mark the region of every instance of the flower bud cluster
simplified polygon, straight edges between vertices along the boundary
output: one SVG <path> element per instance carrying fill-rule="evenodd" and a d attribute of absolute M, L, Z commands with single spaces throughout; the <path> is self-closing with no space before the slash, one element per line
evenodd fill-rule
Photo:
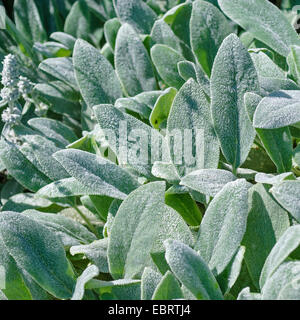
<path fill-rule="evenodd" d="M 19 75 L 20 77 L 18 62 L 15 56 L 11 54 L 9 54 L 4 58 L 3 65 L 2 75 L 2 79 L 1 81 L 4 87 L 15 87 L 17 84 L 19 80 Z"/>
<path fill-rule="evenodd" d="M 19 93 L 25 97 L 32 92 L 33 88 L 34 88 L 34 84 L 27 78 L 22 76 L 19 77 L 18 87 Z"/>
<path fill-rule="evenodd" d="M 16 124 L 20 122 L 21 118 L 21 112 L 18 108 L 14 107 L 11 111 L 11 109 L 9 106 L 8 108 L 4 110 L 1 117 L 2 117 L 2 121 L 6 123 L 11 126 Z"/>

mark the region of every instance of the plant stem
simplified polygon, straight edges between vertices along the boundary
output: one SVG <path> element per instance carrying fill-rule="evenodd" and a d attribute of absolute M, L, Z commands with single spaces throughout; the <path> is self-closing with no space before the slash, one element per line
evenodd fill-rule
<path fill-rule="evenodd" d="M 74 208 L 76 211 L 80 216 L 86 223 L 91 231 L 97 236 L 98 239 L 99 237 L 99 235 L 96 229 L 90 221 L 84 214 L 77 206 L 74 206 Z"/>

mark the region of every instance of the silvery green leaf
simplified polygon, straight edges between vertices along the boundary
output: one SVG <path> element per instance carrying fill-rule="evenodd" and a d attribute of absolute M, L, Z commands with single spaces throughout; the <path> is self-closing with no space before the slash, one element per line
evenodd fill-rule
<path fill-rule="evenodd" d="M 261 173 L 257 173 L 255 176 L 255 182 L 264 184 L 275 185 L 280 183 L 286 180 L 295 180 L 295 177 L 293 173 L 291 172 L 287 172 L 282 174 L 277 175 Z"/>
<path fill-rule="evenodd" d="M 48 139 L 53 141 L 54 142 L 59 146 L 65 147 L 69 144 L 77 140 L 77 137 L 73 130 L 68 126 L 61 122 L 56 120 L 45 118 L 33 118 L 28 121 L 29 126 L 40 132 L 41 134 L 45 135 Z"/>
<path fill-rule="evenodd" d="M 82 300 L 85 290 L 85 286 L 89 281 L 99 275 L 99 271 L 98 267 L 94 265 L 91 265 L 87 267 L 83 272 L 77 279 L 76 285 L 72 296 L 71 300 Z"/>
<path fill-rule="evenodd" d="M 285 127 L 300 122 L 300 95 L 299 91 L 295 90 L 283 90 L 271 93 L 268 97 L 263 98 L 259 104 L 255 112 L 253 120 L 253 124 L 255 128 L 268 129 L 273 129 Z"/>
<path fill-rule="evenodd" d="M 54 204 L 50 201 L 46 199 L 37 196 L 37 194 L 29 193 L 19 193 L 9 198 L 9 200 L 3 205 L 2 210 L 3 211 L 7 211 L 22 212 L 25 210 L 31 209 L 44 210 L 51 210 L 51 205 Z"/>
<path fill-rule="evenodd" d="M 152 176 L 151 170 L 152 168 L 152 163 L 155 159 L 156 155 L 151 153 L 152 152 L 150 140 L 162 143 L 162 147 L 158 147 L 158 161 L 160 153 L 167 153 L 167 148 L 165 139 L 160 133 L 136 118 L 128 114 L 122 112 L 116 108 L 110 105 L 100 105 L 94 107 L 94 112 L 101 129 L 107 134 L 109 144 L 111 148 L 117 156 L 120 163 L 124 163 L 124 162 L 146 177 L 151 178 Z"/>
<path fill-rule="evenodd" d="M 177 65 L 180 61 L 184 61 L 185 59 L 181 54 L 172 48 L 167 46 L 163 44 L 155 44 L 151 49 L 151 57 L 154 64 L 159 74 L 162 79 L 168 86 L 174 87 L 178 90 L 185 83 L 181 77 L 178 72 Z"/>
<path fill-rule="evenodd" d="M 27 287 L 15 261 L 8 252 L 2 239 L 0 235 L 0 254 L 1 276 L 1 285 L 4 279 L 4 287 L 1 287 L 3 294 L 5 294 L 6 298 L 10 300 L 31 300 L 32 298 L 31 294 Z M 4 274 L 2 273 L 4 268 Z"/>
<path fill-rule="evenodd" d="M 23 186 L 32 191 L 38 191 L 42 187 L 46 185 L 52 181 L 34 165 L 14 144 L 3 139 L 0 142 L 0 155 L 1 159 L 9 173 L 11 175 Z"/>
<path fill-rule="evenodd" d="M 163 19 L 159 19 L 154 23 L 150 36 L 151 36 L 151 40 L 156 44 L 162 44 L 174 49 L 176 51 L 180 53 L 182 53 L 181 48 L 181 43 L 170 27 Z"/>
<path fill-rule="evenodd" d="M 219 159 L 219 145 L 212 125 L 209 100 L 200 86 L 193 80 L 193 79 L 189 79 L 184 85 L 177 94 L 173 102 L 168 119 L 167 128 L 169 137 L 168 141 L 172 160 L 180 176 L 185 175 L 197 169 L 210 168 L 217 168 Z M 178 137 L 182 141 L 171 141 L 172 134 Z M 196 140 L 196 144 L 192 139 L 192 136 Z M 183 144 L 185 137 L 187 142 Z"/>
<path fill-rule="evenodd" d="M 39 83 L 34 87 L 34 91 L 38 93 L 42 101 L 53 111 L 60 114 L 69 114 L 75 117 L 78 115 L 80 109 L 80 105 L 78 102 L 78 94 L 70 87 L 59 81 L 53 81 L 46 83 Z"/>
<path fill-rule="evenodd" d="M 161 95 L 163 91 L 156 90 L 154 91 L 146 91 L 139 94 L 133 97 L 127 98 L 121 98 L 116 101 L 115 106 L 117 108 L 125 112 L 132 111 L 139 114 L 142 118 L 144 118 L 148 120 L 154 106 L 156 102 Z"/>
<path fill-rule="evenodd" d="M 248 91 L 258 91 L 258 80 L 256 71 L 249 54 L 238 38 L 235 34 L 231 34 L 223 42 L 214 61 L 211 78 L 211 101 L 212 116 L 215 130 L 220 142 L 223 153 L 228 162 L 232 165 L 235 170 L 243 164 L 247 157 L 255 137 L 255 131 L 249 119 L 244 106 L 244 94 Z"/>
<path fill-rule="evenodd" d="M 37 54 L 42 55 L 48 58 L 59 57 L 66 57 L 70 56 L 71 52 L 70 51 L 67 47 L 62 44 L 57 42 L 53 42 L 49 41 L 50 42 L 39 43 L 41 42 L 35 42 L 33 46 L 33 49 Z"/>
<path fill-rule="evenodd" d="M 296 180 L 297 181 L 285 181 L 281 183 L 274 185 L 272 189 L 270 190 L 275 199 L 288 211 L 290 212 L 295 219 L 299 222 L 300 222 L 300 199 L 299 195 L 300 189 L 300 181 Z"/>
<path fill-rule="evenodd" d="M 288 228 L 290 224 L 287 212 L 278 205 L 269 192 L 269 188 L 261 184 L 255 184 L 249 191 L 249 209 L 246 232 L 243 240 L 243 244 L 246 248 L 245 259 L 249 272 L 253 281 L 257 288 L 259 288 L 259 278 L 266 259 L 274 246 L 279 239 Z"/>
<path fill-rule="evenodd" d="M 285 172 L 291 170 L 292 164 L 292 139 L 289 128 L 285 128 L 273 129 L 260 129 L 256 128 L 256 131 L 266 151 L 276 166 L 279 173 L 280 172 Z M 253 121 L 253 117 L 256 109 L 262 99 L 259 95 L 255 94 L 256 93 L 247 92 L 244 97 L 244 101 L 246 110 L 251 121 Z"/>
<path fill-rule="evenodd" d="M 286 79 L 286 77 L 285 72 L 272 61 L 269 56 L 262 51 L 257 51 L 251 52 L 250 50 L 250 54 L 253 62 L 259 75 L 259 76 L 263 77 L 274 78 L 282 79 Z"/>
<path fill-rule="evenodd" d="M 113 163 L 105 159 L 90 153 L 79 150 L 70 149 L 68 150 L 62 150 L 58 152 L 53 156 L 66 170 L 70 175 L 83 184 L 84 187 L 95 190 L 102 190 L 100 194 L 119 199 L 124 199 L 128 194 L 139 186 L 139 183 L 125 170 Z"/>
<path fill-rule="evenodd" d="M 105 22 L 104 27 L 104 34 L 106 39 L 109 44 L 111 49 L 114 50 L 117 36 L 117 34 L 121 26 L 121 24 L 120 22 L 116 17 Z"/>
<path fill-rule="evenodd" d="M 73 51 L 74 46 L 76 41 L 76 38 L 75 38 L 69 34 L 64 32 L 55 32 L 50 35 L 50 38 L 61 43 L 66 46 L 69 50 Z"/>
<path fill-rule="evenodd" d="M 263 96 L 267 96 L 272 93 L 281 90 L 299 90 L 300 88 L 293 80 L 289 79 L 284 79 L 268 77 L 264 77 L 260 76 L 259 79 L 260 88 L 260 92 Z"/>
<path fill-rule="evenodd" d="M 260 288 L 262 289 L 265 285 L 267 281 L 274 273 L 278 268 L 289 256 L 293 251 L 299 247 L 300 243 L 300 225 L 296 225 L 288 228 L 278 241 L 274 246 L 266 260 L 260 276 Z"/>
<path fill-rule="evenodd" d="M 198 0 L 193 2 L 193 6 L 190 23 L 190 31 L 191 45 L 194 53 L 206 74 L 210 76 L 214 60 L 222 41 L 232 32 L 232 27 L 220 10 L 213 5 L 205 1 Z"/>
<path fill-rule="evenodd" d="M 164 242 L 166 249 L 166 259 L 172 270 L 175 275 L 186 288 L 193 293 L 196 298 L 202 300 L 222 300 L 223 298 L 220 288 L 216 280 L 206 264 L 197 253 L 186 245 L 177 240 L 171 240 L 169 239 Z"/>
<path fill-rule="evenodd" d="M 180 38 L 186 45 L 190 47 L 190 21 L 192 9 L 192 2 L 188 1 L 184 2 L 186 3 L 182 3 L 177 6 L 174 7 L 167 12 L 166 13 L 163 17 L 164 21 L 168 24 L 169 24 L 176 36 Z"/>
<path fill-rule="evenodd" d="M 103 193 L 100 188 L 99 191 L 85 185 L 84 185 L 73 177 L 70 178 L 62 179 L 48 184 L 39 190 L 38 189 L 37 195 L 41 197 L 52 199 L 59 198 L 72 197 L 74 196 L 99 194 L 100 195 Z"/>
<path fill-rule="evenodd" d="M 210 83 L 209 79 L 199 65 L 189 61 L 180 61 L 177 65 L 178 71 L 180 76 L 186 81 L 187 81 L 191 78 L 192 78 L 196 81 L 197 81 L 204 91 L 207 96 L 210 97 Z"/>
<path fill-rule="evenodd" d="M 141 300 L 151 300 L 152 297 L 155 290 L 157 286 L 160 282 L 162 278 L 161 274 L 148 267 L 147 266 L 144 270 L 141 280 Z"/>
<path fill-rule="evenodd" d="M 149 55 L 139 36 L 129 24 L 123 24 L 119 30 L 117 36 L 115 50 L 115 68 L 124 89 L 129 96 L 133 96 L 145 91 L 156 90 L 157 87 L 153 69 Z"/>
<path fill-rule="evenodd" d="M 299 282 L 300 276 L 300 261 L 292 261 L 290 262 L 286 262 L 282 263 L 274 273 L 267 279 L 265 284 L 262 290 L 262 300 L 299 300 L 300 298 Z"/>
<path fill-rule="evenodd" d="M 198 206 L 196 202 L 188 192 L 177 193 L 173 192 L 172 188 L 171 188 L 166 192 L 165 197 L 165 203 L 169 206 L 171 207 L 179 213 L 189 226 L 197 226 L 201 223 L 202 217 L 202 213 Z"/>
<path fill-rule="evenodd" d="M 40 223 L 48 228 L 59 237 L 61 241 L 65 247 L 69 247 L 78 245 L 83 244 L 87 244 L 97 239 L 94 234 L 87 230 L 87 228 L 70 218 L 66 217 L 57 214 L 40 212 L 35 210 L 27 210 L 23 212 L 25 216 Z"/>
<path fill-rule="evenodd" d="M 65 32 L 71 35 L 76 38 L 87 39 L 90 32 L 90 13 L 86 1 L 80 0 L 74 3 L 71 8 L 68 15 L 65 20 L 64 28 L 64 32 Z"/>
<path fill-rule="evenodd" d="M 66 83 L 66 84 L 70 85 L 76 90 L 78 90 L 78 86 L 75 77 L 73 63 L 71 58 L 67 58 L 63 57 L 61 58 L 50 58 L 43 61 L 41 63 L 39 66 L 39 69 L 51 76 Z"/>
<path fill-rule="evenodd" d="M 251 186 L 245 179 L 239 179 L 235 181 L 227 183 L 222 189 L 214 198 L 210 203 L 206 211 L 199 230 L 198 237 L 194 250 L 198 250 L 201 256 L 208 265 L 211 270 L 217 275 L 223 272 L 226 267 L 230 262 L 240 245 L 244 235 L 246 228 L 248 213 L 248 191 Z"/>
<path fill-rule="evenodd" d="M 68 261 L 62 244 L 57 236 L 46 227 L 20 213 L 8 212 L 4 212 L 0 217 L 0 234 L 9 253 L 16 262 L 19 267 L 26 270 L 35 281 L 44 289 L 56 297 L 62 299 L 67 299 L 71 297 L 75 284 L 73 271 Z"/>
<path fill-rule="evenodd" d="M 34 0 L 16 0 L 14 3 L 14 16 L 17 29 L 26 36 L 27 40 L 34 42 L 43 42 L 47 40 L 47 35 L 42 24 L 40 15 Z"/>
<path fill-rule="evenodd" d="M 159 129 L 161 126 L 165 127 L 169 114 L 172 104 L 177 93 L 177 89 L 170 87 L 165 90 L 160 96 L 157 100 L 152 110 L 150 115 L 150 119 L 149 119 L 151 124 L 155 129 Z"/>
<path fill-rule="evenodd" d="M 154 291 L 152 298 L 152 300 L 166 300 L 183 299 L 183 294 L 179 283 L 175 276 L 169 271 L 167 271 L 165 275 L 164 275 Z"/>
<path fill-rule="evenodd" d="M 114 70 L 110 63 L 100 54 L 98 50 L 83 40 L 78 39 L 75 44 L 73 58 L 73 62 L 75 71 L 75 75 L 82 95 L 88 106 L 92 107 L 95 105 L 103 103 L 114 103 L 116 99 L 120 98 L 122 95 L 121 86 Z"/>
<path fill-rule="evenodd" d="M 229 171 L 218 169 L 203 169 L 201 170 L 197 170 L 192 172 L 185 176 L 181 179 L 180 184 L 188 187 L 203 194 L 213 197 L 229 182 L 231 182 L 237 179 L 233 174 Z"/>
<path fill-rule="evenodd" d="M 105 273 L 109 273 L 107 258 L 108 238 L 104 238 L 104 239 L 97 240 L 92 242 L 92 243 L 85 245 L 81 245 L 73 246 L 70 248 L 70 252 L 73 256 L 79 254 L 84 254 L 93 264 L 97 266 L 100 272 Z"/>
<path fill-rule="evenodd" d="M 221 8 L 226 15 L 246 30 L 253 34 L 256 38 L 269 46 L 281 55 L 286 56 L 289 54 L 289 46 L 299 44 L 299 40 L 296 32 L 280 10 L 273 4 L 266 0 L 217 0 Z"/>
<path fill-rule="evenodd" d="M 110 272 L 115 279 L 122 278 L 128 279 L 141 276 L 145 267 L 153 267 L 153 263 L 149 252 L 163 252 L 163 241 L 171 237 L 182 241 L 190 245 L 194 242 L 188 227 L 177 212 L 164 204 L 165 182 L 153 182 L 140 187 L 126 198 L 121 205 L 115 218 L 111 231 L 108 252 L 108 257 Z"/>
<path fill-rule="evenodd" d="M 53 181 L 61 179 L 68 178 L 69 176 L 68 172 L 51 156 L 55 153 L 60 150 L 53 142 L 42 136 L 38 135 L 25 135 L 21 137 L 25 142 L 20 148 L 21 152 L 30 160 L 32 155 L 32 161 L 36 166 L 36 167 Z"/>
<path fill-rule="evenodd" d="M 153 25 L 156 19 L 156 14 L 146 3 L 141 0 L 114 0 L 113 3 L 118 17 L 123 24 L 126 23 L 130 24 L 138 33 L 145 34 L 150 34 Z"/>
<path fill-rule="evenodd" d="M 163 179 L 171 183 L 177 183 L 180 181 L 180 177 L 179 177 L 177 172 L 173 164 L 164 162 L 157 161 L 153 163 L 152 170 L 152 175 L 158 178 Z"/>
<path fill-rule="evenodd" d="M 221 288 L 223 293 L 228 294 L 231 288 L 233 287 L 237 280 L 241 272 L 243 260 L 244 260 L 245 249 L 247 249 L 243 246 L 241 246 L 237 251 L 231 261 L 225 269 L 217 278 L 217 280 Z"/>

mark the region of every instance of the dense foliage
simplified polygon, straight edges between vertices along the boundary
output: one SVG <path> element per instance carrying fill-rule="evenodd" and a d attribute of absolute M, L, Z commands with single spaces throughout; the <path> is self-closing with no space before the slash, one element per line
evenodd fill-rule
<path fill-rule="evenodd" d="M 297 33 L 299 0 L 277 1 L 278 7 L 266 0 L 15 0 L 11 13 L 0 0 L 1 117 L 0 164 L 1 175 L 0 250 L 0 300 L 61 299 L 86 300 L 127 299 L 237 299 L 242 300 L 279 299 L 300 299 L 300 41 Z"/>

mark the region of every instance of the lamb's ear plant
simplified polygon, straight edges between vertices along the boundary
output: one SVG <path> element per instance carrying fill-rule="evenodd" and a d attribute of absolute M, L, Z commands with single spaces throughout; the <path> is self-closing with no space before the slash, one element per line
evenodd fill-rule
<path fill-rule="evenodd" d="M 0 96 L 1 129 L 0 152 L 0 300 L 55 300 L 59 299 L 86 300 L 169 300 L 178 299 L 223 300 L 300 299 L 300 43 L 294 1 L 276 1 L 278 7 L 266 0 L 162 0 L 73 0 L 47 1 L 47 7 L 37 0 L 14 0 L 13 12 L 8 12 L 0 0 Z"/>

